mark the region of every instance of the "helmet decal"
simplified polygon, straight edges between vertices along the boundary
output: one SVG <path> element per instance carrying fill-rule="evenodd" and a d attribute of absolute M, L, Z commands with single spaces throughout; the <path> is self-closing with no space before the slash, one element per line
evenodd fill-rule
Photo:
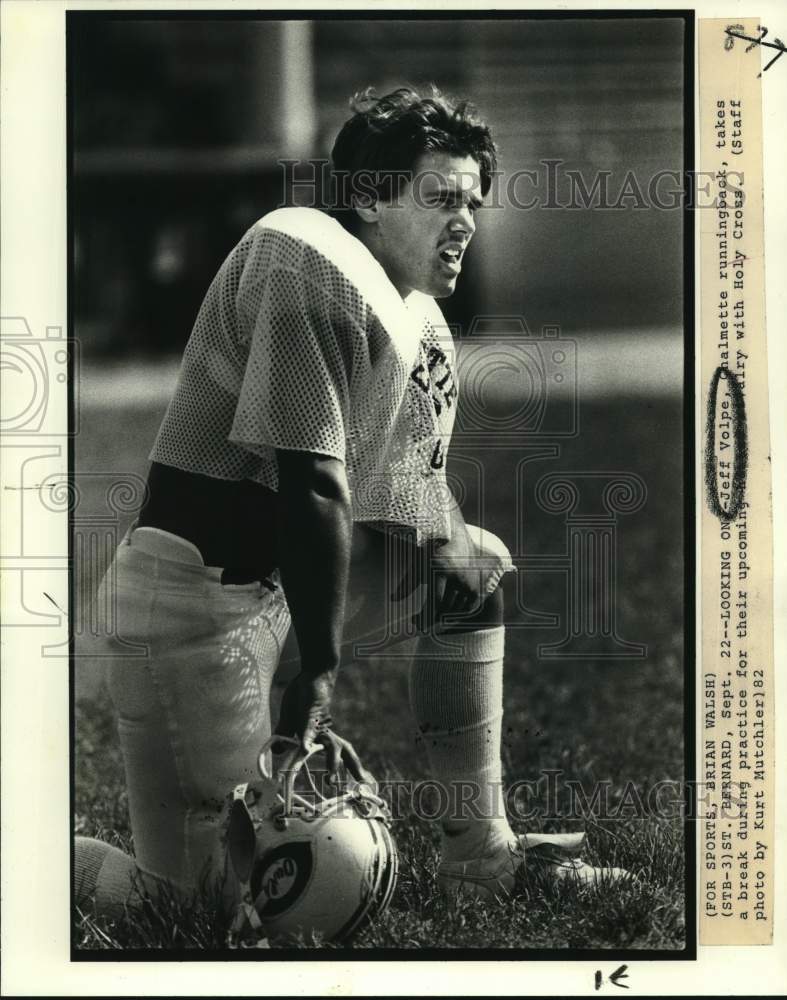
<path fill-rule="evenodd" d="M 312 848 L 308 841 L 295 841 L 279 845 L 266 853 L 255 865 L 251 877 L 251 888 L 256 908 L 261 918 L 265 919 L 283 913 L 297 901 L 308 885 L 312 874 L 313 866 Z"/>

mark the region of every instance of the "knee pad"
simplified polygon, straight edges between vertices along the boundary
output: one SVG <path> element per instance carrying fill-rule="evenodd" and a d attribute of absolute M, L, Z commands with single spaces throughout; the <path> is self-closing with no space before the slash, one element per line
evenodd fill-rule
<path fill-rule="evenodd" d="M 496 558 L 500 564 L 514 568 L 510 553 L 504 542 L 492 532 L 473 524 L 467 523 L 465 527 L 469 536 L 475 545 L 480 557 Z"/>
<path fill-rule="evenodd" d="M 496 625 L 500 625 L 504 624 L 504 599 L 502 590 L 499 586 L 487 596 L 478 613 L 478 625 L 490 627 Z"/>
<path fill-rule="evenodd" d="M 484 588 L 485 594 L 491 594 L 496 590 L 503 576 L 507 573 L 517 571 L 507 547 L 501 539 L 493 533 L 476 525 L 466 524 L 467 533 L 475 548 L 477 565 L 484 570 L 487 575 Z"/>

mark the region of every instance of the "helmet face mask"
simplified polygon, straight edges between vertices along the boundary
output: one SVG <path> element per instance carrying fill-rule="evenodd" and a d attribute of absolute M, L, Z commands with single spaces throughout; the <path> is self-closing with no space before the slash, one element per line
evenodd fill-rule
<path fill-rule="evenodd" d="M 338 942 L 346 941 L 387 908 L 395 888 L 398 865 L 397 851 L 389 829 L 389 818 L 384 802 L 365 785 L 357 785 L 331 799 L 317 792 L 305 762 L 310 754 L 296 753 L 288 767 L 282 767 L 274 784 L 266 767 L 261 763 L 264 787 L 237 786 L 231 799 L 225 831 L 226 857 L 225 903 L 235 912 L 235 932 L 245 925 L 273 940 L 294 936 Z M 295 778 L 303 768 L 314 794 L 306 798 L 294 790 Z"/>

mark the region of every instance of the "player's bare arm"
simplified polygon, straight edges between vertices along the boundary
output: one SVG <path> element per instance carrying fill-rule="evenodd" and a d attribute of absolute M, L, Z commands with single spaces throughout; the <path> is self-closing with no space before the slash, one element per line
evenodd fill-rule
<path fill-rule="evenodd" d="M 279 502 L 277 506 L 277 529 L 282 540 L 280 568 L 299 645 L 302 671 L 311 675 L 338 668 L 340 660 L 341 634 L 352 540 L 352 516 L 350 492 L 343 463 L 337 459 L 312 453 L 277 449 L 279 476 Z"/>
<path fill-rule="evenodd" d="M 343 620 L 352 541 L 352 521 L 351 500 L 344 464 L 337 459 L 315 453 L 278 449 L 277 454 L 279 481 L 276 528 L 281 544 L 280 569 L 300 650 L 301 670 L 286 689 L 276 730 L 277 734 L 296 737 L 307 750 L 315 743 L 321 743 L 328 751 L 329 768 L 335 775 L 342 760 L 357 780 L 364 780 L 361 762 L 349 742 L 331 732 L 331 701 L 340 663 Z"/>

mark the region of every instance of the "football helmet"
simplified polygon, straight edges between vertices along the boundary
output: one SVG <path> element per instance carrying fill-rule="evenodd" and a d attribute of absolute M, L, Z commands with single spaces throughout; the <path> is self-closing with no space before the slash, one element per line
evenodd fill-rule
<path fill-rule="evenodd" d="M 278 736 L 269 739 L 258 755 L 262 786 L 238 785 L 230 797 L 225 833 L 226 859 L 225 902 L 235 914 L 230 934 L 231 941 L 252 934 L 272 940 L 302 933 L 308 939 L 315 933 L 329 941 L 346 941 L 388 906 L 395 888 L 398 869 L 397 850 L 389 829 L 390 817 L 385 803 L 376 793 L 376 786 L 349 780 L 344 792 L 328 799 L 318 790 L 306 761 L 324 748 L 319 746 L 304 752 L 296 740 Z M 274 775 L 270 766 L 270 746 L 275 742 L 292 746 Z M 298 777 L 307 786 L 304 791 L 295 790 Z"/>

